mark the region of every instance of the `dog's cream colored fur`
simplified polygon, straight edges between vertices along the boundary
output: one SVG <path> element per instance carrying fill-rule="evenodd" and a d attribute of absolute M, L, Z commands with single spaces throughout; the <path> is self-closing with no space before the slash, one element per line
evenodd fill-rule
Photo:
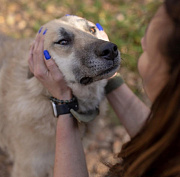
<path fill-rule="evenodd" d="M 35 77 L 28 78 L 28 57 L 29 45 L 32 41 L 29 39 L 21 40 L 17 40 L 0 36 L 0 147 L 8 152 L 13 163 L 12 177 L 53 177 L 53 169 L 55 146 L 55 142 L 56 118 L 54 118 L 51 104 L 48 98 L 50 95 L 48 92 Z M 88 31 L 87 26 L 95 25 L 80 18 L 72 16 L 68 16 L 58 20 L 54 20 L 43 26 L 43 29 L 48 29 L 46 36 L 44 45 L 64 75 L 68 85 L 72 88 L 73 94 L 78 98 L 79 106 L 79 111 L 83 112 L 94 109 L 100 105 L 100 114 L 104 113 L 102 104 L 104 96 L 104 87 L 107 82 L 106 78 L 113 74 L 117 70 L 115 70 L 108 75 L 101 76 L 101 78 L 96 77 L 97 68 L 92 72 L 88 71 L 88 67 L 83 66 L 79 58 L 91 55 L 93 46 L 89 45 L 89 50 L 86 44 L 95 44 L 99 42 L 103 43 L 103 41 L 98 39 L 98 29 L 96 34 L 92 34 Z M 53 43 L 63 36 L 58 31 L 62 29 L 74 35 L 73 47 L 63 48 L 57 44 Z M 94 82 L 88 85 L 83 85 L 77 82 L 77 76 L 75 76 L 73 69 L 83 71 L 78 73 L 83 75 L 94 77 Z M 89 134 L 93 134 L 94 128 L 100 126 L 98 117 L 97 119 L 83 126 L 88 133 Z M 96 65 L 102 65 L 100 60 L 97 60 L 92 53 L 92 62 Z M 78 53 L 74 52 L 79 49 Z M 89 137 L 85 135 L 84 138 Z"/>

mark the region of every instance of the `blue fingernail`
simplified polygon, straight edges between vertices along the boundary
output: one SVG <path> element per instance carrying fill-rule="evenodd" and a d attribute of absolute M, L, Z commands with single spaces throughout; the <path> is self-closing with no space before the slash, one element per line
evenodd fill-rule
<path fill-rule="evenodd" d="M 98 31 L 103 31 L 103 27 L 98 23 L 96 23 L 96 27 L 100 30 Z"/>
<path fill-rule="evenodd" d="M 64 16 L 73 16 L 77 17 L 78 16 L 74 15 L 67 14 Z"/>
<path fill-rule="evenodd" d="M 42 33 L 41 32 L 43 28 L 42 26 L 41 28 L 40 28 L 38 33 Z"/>
<path fill-rule="evenodd" d="M 51 57 L 48 51 L 46 50 L 44 50 L 44 55 L 46 60 L 49 60 Z"/>
<path fill-rule="evenodd" d="M 43 33 L 43 35 L 45 35 L 47 31 L 47 28 Z"/>

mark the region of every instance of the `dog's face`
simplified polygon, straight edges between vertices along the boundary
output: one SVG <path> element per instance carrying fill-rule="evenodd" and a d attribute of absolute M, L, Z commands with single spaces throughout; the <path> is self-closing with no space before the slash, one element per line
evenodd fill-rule
<path fill-rule="evenodd" d="M 120 63 L 120 53 L 116 45 L 110 42 L 105 41 L 100 39 L 101 37 L 98 30 L 94 24 L 82 18 L 75 16 L 65 16 L 60 19 L 52 21 L 44 25 L 44 29 L 47 28 L 47 33 L 46 33 L 44 46 L 49 52 L 51 56 L 55 61 L 58 66 L 64 75 L 66 80 L 71 83 L 77 83 L 85 85 L 90 84 L 95 81 L 108 78 L 114 74 L 118 70 Z"/>

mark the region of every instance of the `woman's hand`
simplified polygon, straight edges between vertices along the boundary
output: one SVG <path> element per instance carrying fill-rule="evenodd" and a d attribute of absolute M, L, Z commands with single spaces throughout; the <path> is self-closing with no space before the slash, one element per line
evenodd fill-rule
<path fill-rule="evenodd" d="M 62 73 L 61 72 L 47 50 L 44 50 L 44 40 L 47 29 L 45 29 L 43 33 L 41 33 L 42 29 L 43 28 L 41 28 L 38 33 L 34 42 L 31 47 L 29 55 L 28 64 L 29 62 L 29 67 L 31 71 L 35 76 L 43 85 L 52 95 L 53 97 L 64 100 L 67 99 L 65 100 L 71 99 L 72 96 L 70 88 L 68 87 L 67 86 Z"/>
<path fill-rule="evenodd" d="M 98 38 L 106 41 L 109 41 L 109 39 L 107 35 L 103 29 L 103 27 L 98 23 L 96 23 L 96 27 L 99 29 L 98 34 Z"/>

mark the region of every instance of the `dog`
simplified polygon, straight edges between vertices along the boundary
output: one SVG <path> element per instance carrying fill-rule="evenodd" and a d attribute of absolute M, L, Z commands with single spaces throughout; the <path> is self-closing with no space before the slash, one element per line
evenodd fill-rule
<path fill-rule="evenodd" d="M 55 135 L 57 119 L 54 117 L 51 103 L 49 99 L 51 95 L 33 75 L 29 71 L 28 63 L 29 47 L 33 39 L 18 40 L 0 36 L 0 122 L 0 147 L 9 154 L 10 158 L 13 162 L 12 177 L 53 177 L 53 169 L 55 149 Z M 63 74 L 68 86 L 72 89 L 73 94 L 78 99 L 79 108 L 78 112 L 85 115 L 90 110 L 96 110 L 98 107 L 101 115 L 105 112 L 103 108 L 105 95 L 104 88 L 107 83 L 107 79 L 116 73 L 120 65 L 120 53 L 116 45 L 110 42 L 101 39 L 100 33 L 95 24 L 76 16 L 68 15 L 58 19 L 52 20 L 43 26 L 43 29 L 47 29 L 44 42 L 44 47 L 50 54 Z M 94 134 L 95 127 L 99 128 L 99 116 L 94 120 L 86 124 L 82 122 L 78 127 L 82 127 L 83 141 L 88 138 L 88 134 Z"/>

